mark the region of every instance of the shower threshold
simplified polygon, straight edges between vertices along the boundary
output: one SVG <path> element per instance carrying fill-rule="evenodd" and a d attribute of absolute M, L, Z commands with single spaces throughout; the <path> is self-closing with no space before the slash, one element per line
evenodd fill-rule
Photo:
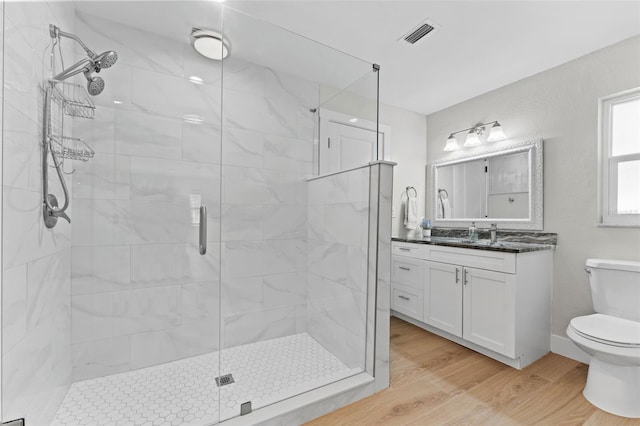
<path fill-rule="evenodd" d="M 363 370 L 349 368 L 305 332 L 294 335 L 240 346 L 137 370 L 73 383 L 50 425 L 89 425 L 93 426 L 132 425 L 158 426 L 175 425 L 203 426 L 232 418 L 240 415 L 240 405 L 250 401 L 254 410 L 357 374 Z M 233 374 L 234 382 L 218 388 L 215 378 L 228 374 Z"/>

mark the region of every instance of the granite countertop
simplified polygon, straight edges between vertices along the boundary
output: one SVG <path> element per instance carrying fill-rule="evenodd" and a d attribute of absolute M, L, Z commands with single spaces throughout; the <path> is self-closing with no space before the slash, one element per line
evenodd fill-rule
<path fill-rule="evenodd" d="M 392 241 L 445 246 L 483 250 L 517 253 L 556 249 L 557 240 L 557 234 L 543 233 L 536 233 L 507 231 L 499 232 L 497 242 L 492 244 L 482 231 L 479 234 L 479 239 L 475 241 L 469 240 L 466 236 L 466 230 L 462 231 L 457 229 L 433 229 L 431 237 L 412 238 L 400 237 L 393 237 Z"/>

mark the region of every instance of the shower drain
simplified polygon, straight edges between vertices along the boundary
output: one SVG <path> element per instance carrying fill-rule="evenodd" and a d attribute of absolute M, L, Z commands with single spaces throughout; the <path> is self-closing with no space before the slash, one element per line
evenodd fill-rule
<path fill-rule="evenodd" d="M 221 376 L 215 378 L 216 383 L 218 387 L 234 383 L 234 380 L 232 374 L 229 374 Z"/>

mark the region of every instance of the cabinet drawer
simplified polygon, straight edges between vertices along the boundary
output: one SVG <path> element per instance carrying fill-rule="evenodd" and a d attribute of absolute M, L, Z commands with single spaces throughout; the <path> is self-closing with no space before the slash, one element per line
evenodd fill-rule
<path fill-rule="evenodd" d="M 422 291 L 424 284 L 424 275 L 426 268 L 427 262 L 422 260 L 393 255 L 392 260 L 391 281 L 397 284 L 414 288 Z"/>
<path fill-rule="evenodd" d="M 458 265 L 463 265 L 467 267 L 515 274 L 516 270 L 515 254 L 487 250 L 459 248 L 440 246 L 433 246 L 430 251 L 429 256 L 429 260 Z"/>
<path fill-rule="evenodd" d="M 430 246 L 423 244 L 412 243 L 396 242 L 392 242 L 392 254 L 394 255 L 424 259 L 428 256 Z"/>
<path fill-rule="evenodd" d="M 423 320 L 423 307 L 422 292 L 412 288 L 392 284 L 392 289 L 391 309 L 404 314 L 421 321 Z"/>

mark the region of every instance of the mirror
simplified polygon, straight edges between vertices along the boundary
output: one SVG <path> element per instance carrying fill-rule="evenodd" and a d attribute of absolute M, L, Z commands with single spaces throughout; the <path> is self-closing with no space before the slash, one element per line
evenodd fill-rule
<path fill-rule="evenodd" d="M 476 156 L 435 163 L 431 165 L 432 184 L 430 197 L 431 203 L 431 216 L 435 226 L 448 227 L 468 226 L 475 221 L 481 228 L 483 223 L 497 223 L 499 228 L 506 229 L 543 230 L 542 191 L 543 186 L 542 139 L 517 144 L 510 145 L 498 151 L 488 152 Z"/>

